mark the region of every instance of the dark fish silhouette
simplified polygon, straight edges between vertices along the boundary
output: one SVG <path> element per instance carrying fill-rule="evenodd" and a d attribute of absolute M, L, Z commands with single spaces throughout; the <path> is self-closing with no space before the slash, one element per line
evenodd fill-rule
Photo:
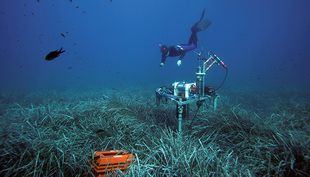
<path fill-rule="evenodd" d="M 58 57 L 59 57 L 60 54 L 64 52 L 66 52 L 64 51 L 66 50 L 62 51 L 63 47 L 58 51 L 56 50 L 49 53 L 45 58 L 45 60 L 51 61 L 52 60 Z"/>

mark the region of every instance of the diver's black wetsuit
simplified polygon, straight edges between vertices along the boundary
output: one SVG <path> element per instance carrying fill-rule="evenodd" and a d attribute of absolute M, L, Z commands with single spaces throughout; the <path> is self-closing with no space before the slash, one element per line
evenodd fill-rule
<path fill-rule="evenodd" d="M 202 20 L 204 16 L 205 10 L 205 8 L 200 19 L 200 20 L 193 25 L 191 29 L 192 33 L 188 42 L 188 44 L 173 45 L 173 46 L 168 47 L 168 49 L 166 46 L 159 45 L 160 50 L 162 53 L 162 58 L 160 66 L 163 66 L 167 57 L 173 57 L 180 56 L 179 61 L 181 61 L 187 52 L 195 49 L 196 48 L 197 48 L 198 43 L 197 32 L 201 31 L 207 28 L 211 23 L 211 21 L 207 20 L 203 21 L 197 28 L 197 26 Z M 163 51 L 163 47 L 167 48 Z"/>
<path fill-rule="evenodd" d="M 169 56 L 169 57 L 173 57 L 180 56 L 179 60 L 182 60 L 185 55 L 188 51 L 195 50 L 193 49 L 197 48 L 197 43 L 195 44 L 183 44 L 171 46 L 169 47 L 169 51 L 168 55 L 166 55 L 162 53 L 162 58 L 161 63 L 165 63 L 166 58 Z M 160 45 L 160 49 L 161 51 L 161 47 Z"/>

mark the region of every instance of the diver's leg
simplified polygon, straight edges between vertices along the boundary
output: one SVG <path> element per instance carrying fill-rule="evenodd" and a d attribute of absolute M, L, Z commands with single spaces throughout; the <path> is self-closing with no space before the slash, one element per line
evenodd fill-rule
<path fill-rule="evenodd" d="M 197 29 L 197 25 L 201 22 L 204 17 L 205 11 L 205 9 L 204 9 L 201 17 L 199 21 L 194 24 L 191 29 L 192 33 L 193 32 L 195 31 L 195 33 Z"/>
<path fill-rule="evenodd" d="M 204 9 L 202 14 L 200 20 L 193 25 L 191 29 L 192 33 L 188 42 L 189 45 L 194 44 L 197 48 L 198 43 L 197 32 L 200 31 L 199 27 L 196 26 L 203 20 L 205 12 L 205 9 Z"/>
<path fill-rule="evenodd" d="M 192 33 L 188 42 L 188 45 L 194 44 L 197 48 L 198 43 L 198 39 L 197 34 L 196 32 L 192 32 Z"/>

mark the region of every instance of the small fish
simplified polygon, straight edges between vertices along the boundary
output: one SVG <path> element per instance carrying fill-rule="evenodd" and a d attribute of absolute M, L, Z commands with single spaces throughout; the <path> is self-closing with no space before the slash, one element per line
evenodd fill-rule
<path fill-rule="evenodd" d="M 72 2 L 72 0 L 69 1 Z"/>
<path fill-rule="evenodd" d="M 5 14 L 5 12 L 0 11 L 0 13 Z"/>
<path fill-rule="evenodd" d="M 59 22 L 61 21 L 57 21 L 57 24 L 61 23 Z"/>
<path fill-rule="evenodd" d="M 86 13 L 84 10 L 83 13 Z"/>
<path fill-rule="evenodd" d="M 34 15 L 34 13 L 31 14 Z"/>
<path fill-rule="evenodd" d="M 112 0 L 109 1 L 112 2 Z"/>
<path fill-rule="evenodd" d="M 80 6 L 76 6 L 76 9 L 80 8 L 78 7 Z"/>
<path fill-rule="evenodd" d="M 78 43 L 73 44 L 76 45 Z"/>
<path fill-rule="evenodd" d="M 72 67 L 69 67 L 68 70 L 72 69 Z"/>
<path fill-rule="evenodd" d="M 26 4 L 24 4 L 24 7 L 26 7 Z"/>
<path fill-rule="evenodd" d="M 60 34 L 64 37 L 66 36 L 62 33 Z"/>
<path fill-rule="evenodd" d="M 39 0 L 36 1 L 41 2 Z"/>
<path fill-rule="evenodd" d="M 74 29 L 71 29 L 72 32 Z"/>
<path fill-rule="evenodd" d="M 45 60 L 50 61 L 58 57 L 59 57 L 60 54 L 64 52 L 66 52 L 64 51 L 66 50 L 62 51 L 63 47 L 58 51 L 56 50 L 49 53 L 45 58 Z"/>
<path fill-rule="evenodd" d="M 67 34 L 70 34 L 68 33 L 70 32 L 66 31 Z"/>

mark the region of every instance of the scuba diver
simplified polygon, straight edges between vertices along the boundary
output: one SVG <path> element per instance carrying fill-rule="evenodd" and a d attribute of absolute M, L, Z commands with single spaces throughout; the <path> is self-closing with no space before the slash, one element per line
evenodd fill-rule
<path fill-rule="evenodd" d="M 180 57 L 177 62 L 178 67 L 179 66 L 181 65 L 181 61 L 187 52 L 195 49 L 196 47 L 197 49 L 198 42 L 197 33 L 200 31 L 202 31 L 209 27 L 212 22 L 209 20 L 208 19 L 203 21 L 197 28 L 197 26 L 202 20 L 204 16 L 205 10 L 205 8 L 199 21 L 194 24 L 191 29 L 192 33 L 188 42 L 188 44 L 181 44 L 168 47 L 165 45 L 163 45 L 159 44 L 160 51 L 162 52 L 162 59 L 160 65 L 162 67 L 164 66 L 166 58 L 169 57 L 173 57 L 180 56 Z"/>

